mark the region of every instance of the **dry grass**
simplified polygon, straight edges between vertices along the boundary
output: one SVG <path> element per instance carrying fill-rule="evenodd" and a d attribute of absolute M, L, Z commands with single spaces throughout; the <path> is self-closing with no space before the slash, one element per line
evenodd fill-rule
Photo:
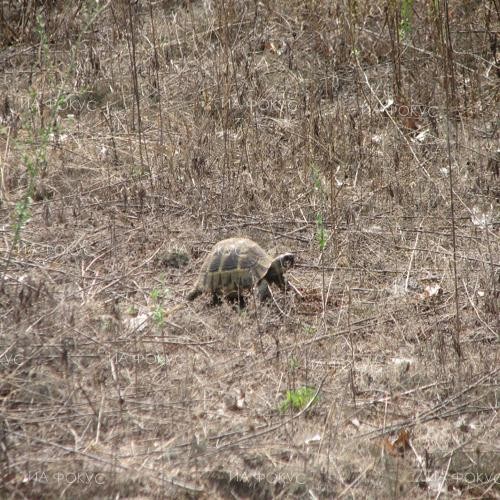
<path fill-rule="evenodd" d="M 427 497 L 498 498 L 498 387 L 499 279 L 498 1 L 449 2 L 449 36 L 443 2 L 402 2 L 414 12 L 410 18 L 393 2 L 220 2 L 85 2 L 1 2 L 0 228 L 0 466 L 2 498 L 363 498 L 422 498 Z M 289 275 L 304 297 L 275 295 L 277 303 L 236 311 L 228 304 L 210 308 L 207 297 L 184 303 L 202 258 L 216 240 L 235 235 L 250 236 L 272 252 L 294 251 L 299 264 Z M 286 392 L 308 386 L 318 398 L 306 408 L 282 410 Z"/>

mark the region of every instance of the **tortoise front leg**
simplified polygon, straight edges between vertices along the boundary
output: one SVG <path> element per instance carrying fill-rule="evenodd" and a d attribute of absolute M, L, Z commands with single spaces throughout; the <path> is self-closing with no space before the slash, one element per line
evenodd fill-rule
<path fill-rule="evenodd" d="M 270 298 L 271 294 L 269 289 L 269 285 L 267 281 L 268 280 L 263 279 L 258 285 L 257 290 L 257 294 L 260 301 L 263 301 L 269 298 Z"/>

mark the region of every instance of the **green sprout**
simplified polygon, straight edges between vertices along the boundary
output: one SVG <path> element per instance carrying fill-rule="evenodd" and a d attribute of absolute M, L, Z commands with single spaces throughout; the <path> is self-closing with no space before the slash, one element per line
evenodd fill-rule
<path fill-rule="evenodd" d="M 314 395 L 316 395 L 316 389 L 312 387 L 304 386 L 294 390 L 287 390 L 284 401 L 280 405 L 280 411 L 284 412 L 290 409 L 297 411 L 299 411 L 303 409 L 312 401 L 311 405 L 317 403 L 318 397 Z"/>
<path fill-rule="evenodd" d="M 165 313 L 164 309 L 160 306 L 158 305 L 153 312 L 152 316 L 154 321 L 157 325 L 161 327 L 164 324 L 165 320 Z"/>
<path fill-rule="evenodd" d="M 413 8 L 414 0 L 402 0 L 401 7 L 400 35 L 402 39 L 406 38 L 411 35 L 412 29 L 412 24 Z"/>
<path fill-rule="evenodd" d="M 321 253 L 325 250 L 327 242 L 328 237 L 328 233 L 326 229 L 324 224 L 323 217 L 319 212 L 316 217 L 316 238 L 318 242 Z"/>

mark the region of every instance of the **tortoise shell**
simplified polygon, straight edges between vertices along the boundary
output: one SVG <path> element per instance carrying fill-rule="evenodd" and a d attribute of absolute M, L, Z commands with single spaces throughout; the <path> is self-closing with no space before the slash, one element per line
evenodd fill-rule
<path fill-rule="evenodd" d="M 231 238 L 218 242 L 212 249 L 203 262 L 199 278 L 195 287 L 187 296 L 188 300 L 192 300 L 205 291 L 209 291 L 216 295 L 234 295 L 245 289 L 250 289 L 258 285 L 261 299 L 267 290 L 267 285 L 274 282 L 284 289 L 287 284 L 283 274 L 287 267 L 293 264 L 294 258 L 292 254 L 284 254 L 276 258 L 271 257 L 255 242 L 246 238 Z M 264 280 L 263 286 L 259 286 Z"/>

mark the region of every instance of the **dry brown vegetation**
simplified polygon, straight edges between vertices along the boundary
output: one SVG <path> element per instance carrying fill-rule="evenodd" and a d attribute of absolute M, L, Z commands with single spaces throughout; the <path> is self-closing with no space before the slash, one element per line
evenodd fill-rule
<path fill-rule="evenodd" d="M 498 351 L 500 278 L 498 109 L 499 95 L 499 1 L 253 1 L 5 1 L 0 2 L 0 223 L 0 498 L 423 498 L 428 497 L 499 498 Z M 210 308 L 208 297 L 185 303 L 204 255 L 217 240 L 234 235 L 250 236 L 271 252 L 294 251 L 298 264 L 288 275 L 303 297 L 275 292 L 275 303 L 235 310 L 229 303 Z"/>

